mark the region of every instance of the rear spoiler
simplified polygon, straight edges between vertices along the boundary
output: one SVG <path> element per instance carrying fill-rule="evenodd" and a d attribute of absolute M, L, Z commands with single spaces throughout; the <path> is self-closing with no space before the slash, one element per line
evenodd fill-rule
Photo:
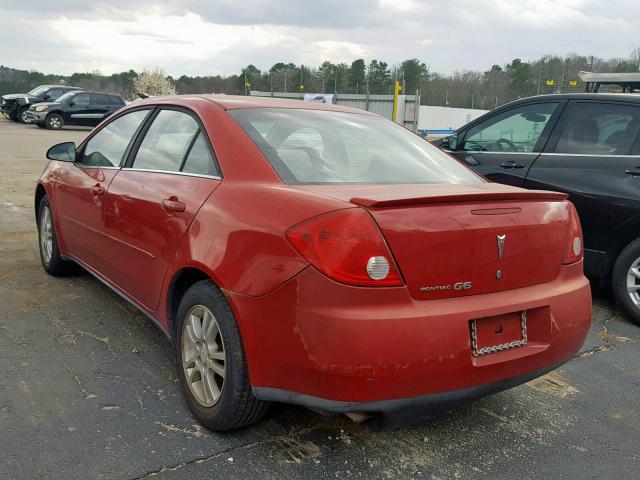
<path fill-rule="evenodd" d="M 448 194 L 419 197 L 397 198 L 381 199 L 357 197 L 351 198 L 350 202 L 367 208 L 380 208 L 427 204 L 456 203 L 482 201 L 482 202 L 515 200 L 520 201 L 563 201 L 569 196 L 564 193 L 535 190 L 520 190 L 522 191 L 492 192 L 473 192 L 461 194 Z"/>

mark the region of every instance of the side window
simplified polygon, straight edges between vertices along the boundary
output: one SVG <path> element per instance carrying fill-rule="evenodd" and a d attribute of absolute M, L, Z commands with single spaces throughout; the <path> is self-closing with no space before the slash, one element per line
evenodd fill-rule
<path fill-rule="evenodd" d="M 88 106 L 90 103 L 91 99 L 89 94 L 87 93 L 80 93 L 76 95 L 75 95 L 72 100 L 75 106 Z"/>
<path fill-rule="evenodd" d="M 139 148 L 133 163 L 133 168 L 179 172 L 186 154 L 199 130 L 199 126 L 195 119 L 188 114 L 173 110 L 162 110 L 156 117 L 147 132 Z"/>
<path fill-rule="evenodd" d="M 99 105 L 107 105 L 109 104 L 109 100 L 106 94 L 95 93 L 91 95 L 91 103 Z"/>
<path fill-rule="evenodd" d="M 52 89 L 45 93 L 48 98 L 49 101 L 54 101 L 58 99 L 63 93 L 64 92 L 60 89 Z"/>
<path fill-rule="evenodd" d="M 79 163 L 88 166 L 119 166 L 122 160 L 128 146 L 137 130 L 149 112 L 148 110 L 139 110 L 121 116 L 109 123 L 91 138 L 85 146 L 83 154 Z"/>
<path fill-rule="evenodd" d="M 187 173 L 203 175 L 217 175 L 217 172 L 215 171 L 213 159 L 209 148 L 202 132 L 200 132 L 190 149 L 181 171 Z"/>
<path fill-rule="evenodd" d="M 539 139 L 550 118 L 557 107 L 559 103 L 537 103 L 512 109 L 492 117 L 470 129 L 466 135 L 462 149 L 469 151 L 505 152 L 530 152 L 535 151 Z"/>
<path fill-rule="evenodd" d="M 108 98 L 111 105 L 116 106 L 123 106 L 125 103 L 120 96 L 109 95 Z"/>
<path fill-rule="evenodd" d="M 573 102 L 565 113 L 567 120 L 562 129 L 555 149 L 555 153 L 610 155 L 628 155 L 640 129 L 640 108 L 628 105 L 622 105 L 613 103 Z"/>

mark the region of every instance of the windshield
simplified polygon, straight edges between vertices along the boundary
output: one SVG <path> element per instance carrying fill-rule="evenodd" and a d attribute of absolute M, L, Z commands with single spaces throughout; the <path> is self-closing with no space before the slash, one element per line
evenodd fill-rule
<path fill-rule="evenodd" d="M 348 183 L 379 184 L 450 183 L 481 183 L 483 179 L 434 146 L 411 132 L 392 122 L 378 117 L 360 114 L 318 110 L 263 108 L 233 110 L 229 112 L 257 145 L 286 184 Z"/>
<path fill-rule="evenodd" d="M 76 91 L 72 91 L 64 94 L 57 99 L 56 102 L 61 103 L 69 103 L 70 99 L 74 97 L 78 92 Z"/>
<path fill-rule="evenodd" d="M 33 96 L 39 96 L 43 93 L 48 90 L 49 87 L 41 86 L 39 87 L 37 87 L 32 90 L 28 92 L 28 95 Z"/>

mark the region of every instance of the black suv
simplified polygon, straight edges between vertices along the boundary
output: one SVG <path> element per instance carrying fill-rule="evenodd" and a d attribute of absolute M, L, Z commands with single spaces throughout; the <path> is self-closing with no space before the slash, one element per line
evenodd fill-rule
<path fill-rule="evenodd" d="M 554 190 L 568 193 L 580 216 L 584 235 L 586 273 L 602 285 L 610 284 L 618 304 L 633 321 L 640 324 L 640 95 L 624 94 L 565 94 L 537 96 L 512 102 L 488 113 L 457 130 L 454 134 L 435 143 L 481 174 L 493 181 L 527 188 Z"/>
<path fill-rule="evenodd" d="M 0 98 L 0 110 L 8 116 L 11 120 L 26 123 L 25 113 L 31 105 L 46 102 L 55 101 L 64 94 L 71 91 L 78 91 L 83 89 L 76 87 L 60 85 L 40 85 L 27 93 L 9 94 L 5 95 Z"/>
<path fill-rule="evenodd" d="M 126 104 L 121 95 L 98 92 L 80 91 L 71 91 L 62 96 L 55 102 L 40 103 L 29 108 L 25 115 L 27 123 L 36 123 L 38 127 L 52 129 L 59 129 L 66 125 L 94 126 Z"/>

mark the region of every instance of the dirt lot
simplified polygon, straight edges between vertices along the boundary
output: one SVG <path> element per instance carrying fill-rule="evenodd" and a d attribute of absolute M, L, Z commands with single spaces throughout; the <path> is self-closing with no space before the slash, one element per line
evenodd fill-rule
<path fill-rule="evenodd" d="M 65 280 L 45 275 L 38 260 L 32 193 L 48 147 L 62 141 L 80 141 L 87 130 L 46 131 L 0 119 L 0 437 L 0 479 L 137 479 L 151 477 L 166 479 L 240 478 L 250 479 L 389 478 L 489 478 L 493 479 L 534 478 L 639 478 L 640 438 L 640 329 L 620 318 L 603 293 L 596 293 L 592 331 L 581 354 L 557 371 L 519 388 L 490 397 L 429 423 L 386 433 L 372 433 L 342 417 L 325 418 L 296 407 L 275 404 L 266 419 L 254 427 L 222 436 L 200 429 L 182 401 L 174 370 L 171 348 L 156 326 L 87 274 Z"/>

